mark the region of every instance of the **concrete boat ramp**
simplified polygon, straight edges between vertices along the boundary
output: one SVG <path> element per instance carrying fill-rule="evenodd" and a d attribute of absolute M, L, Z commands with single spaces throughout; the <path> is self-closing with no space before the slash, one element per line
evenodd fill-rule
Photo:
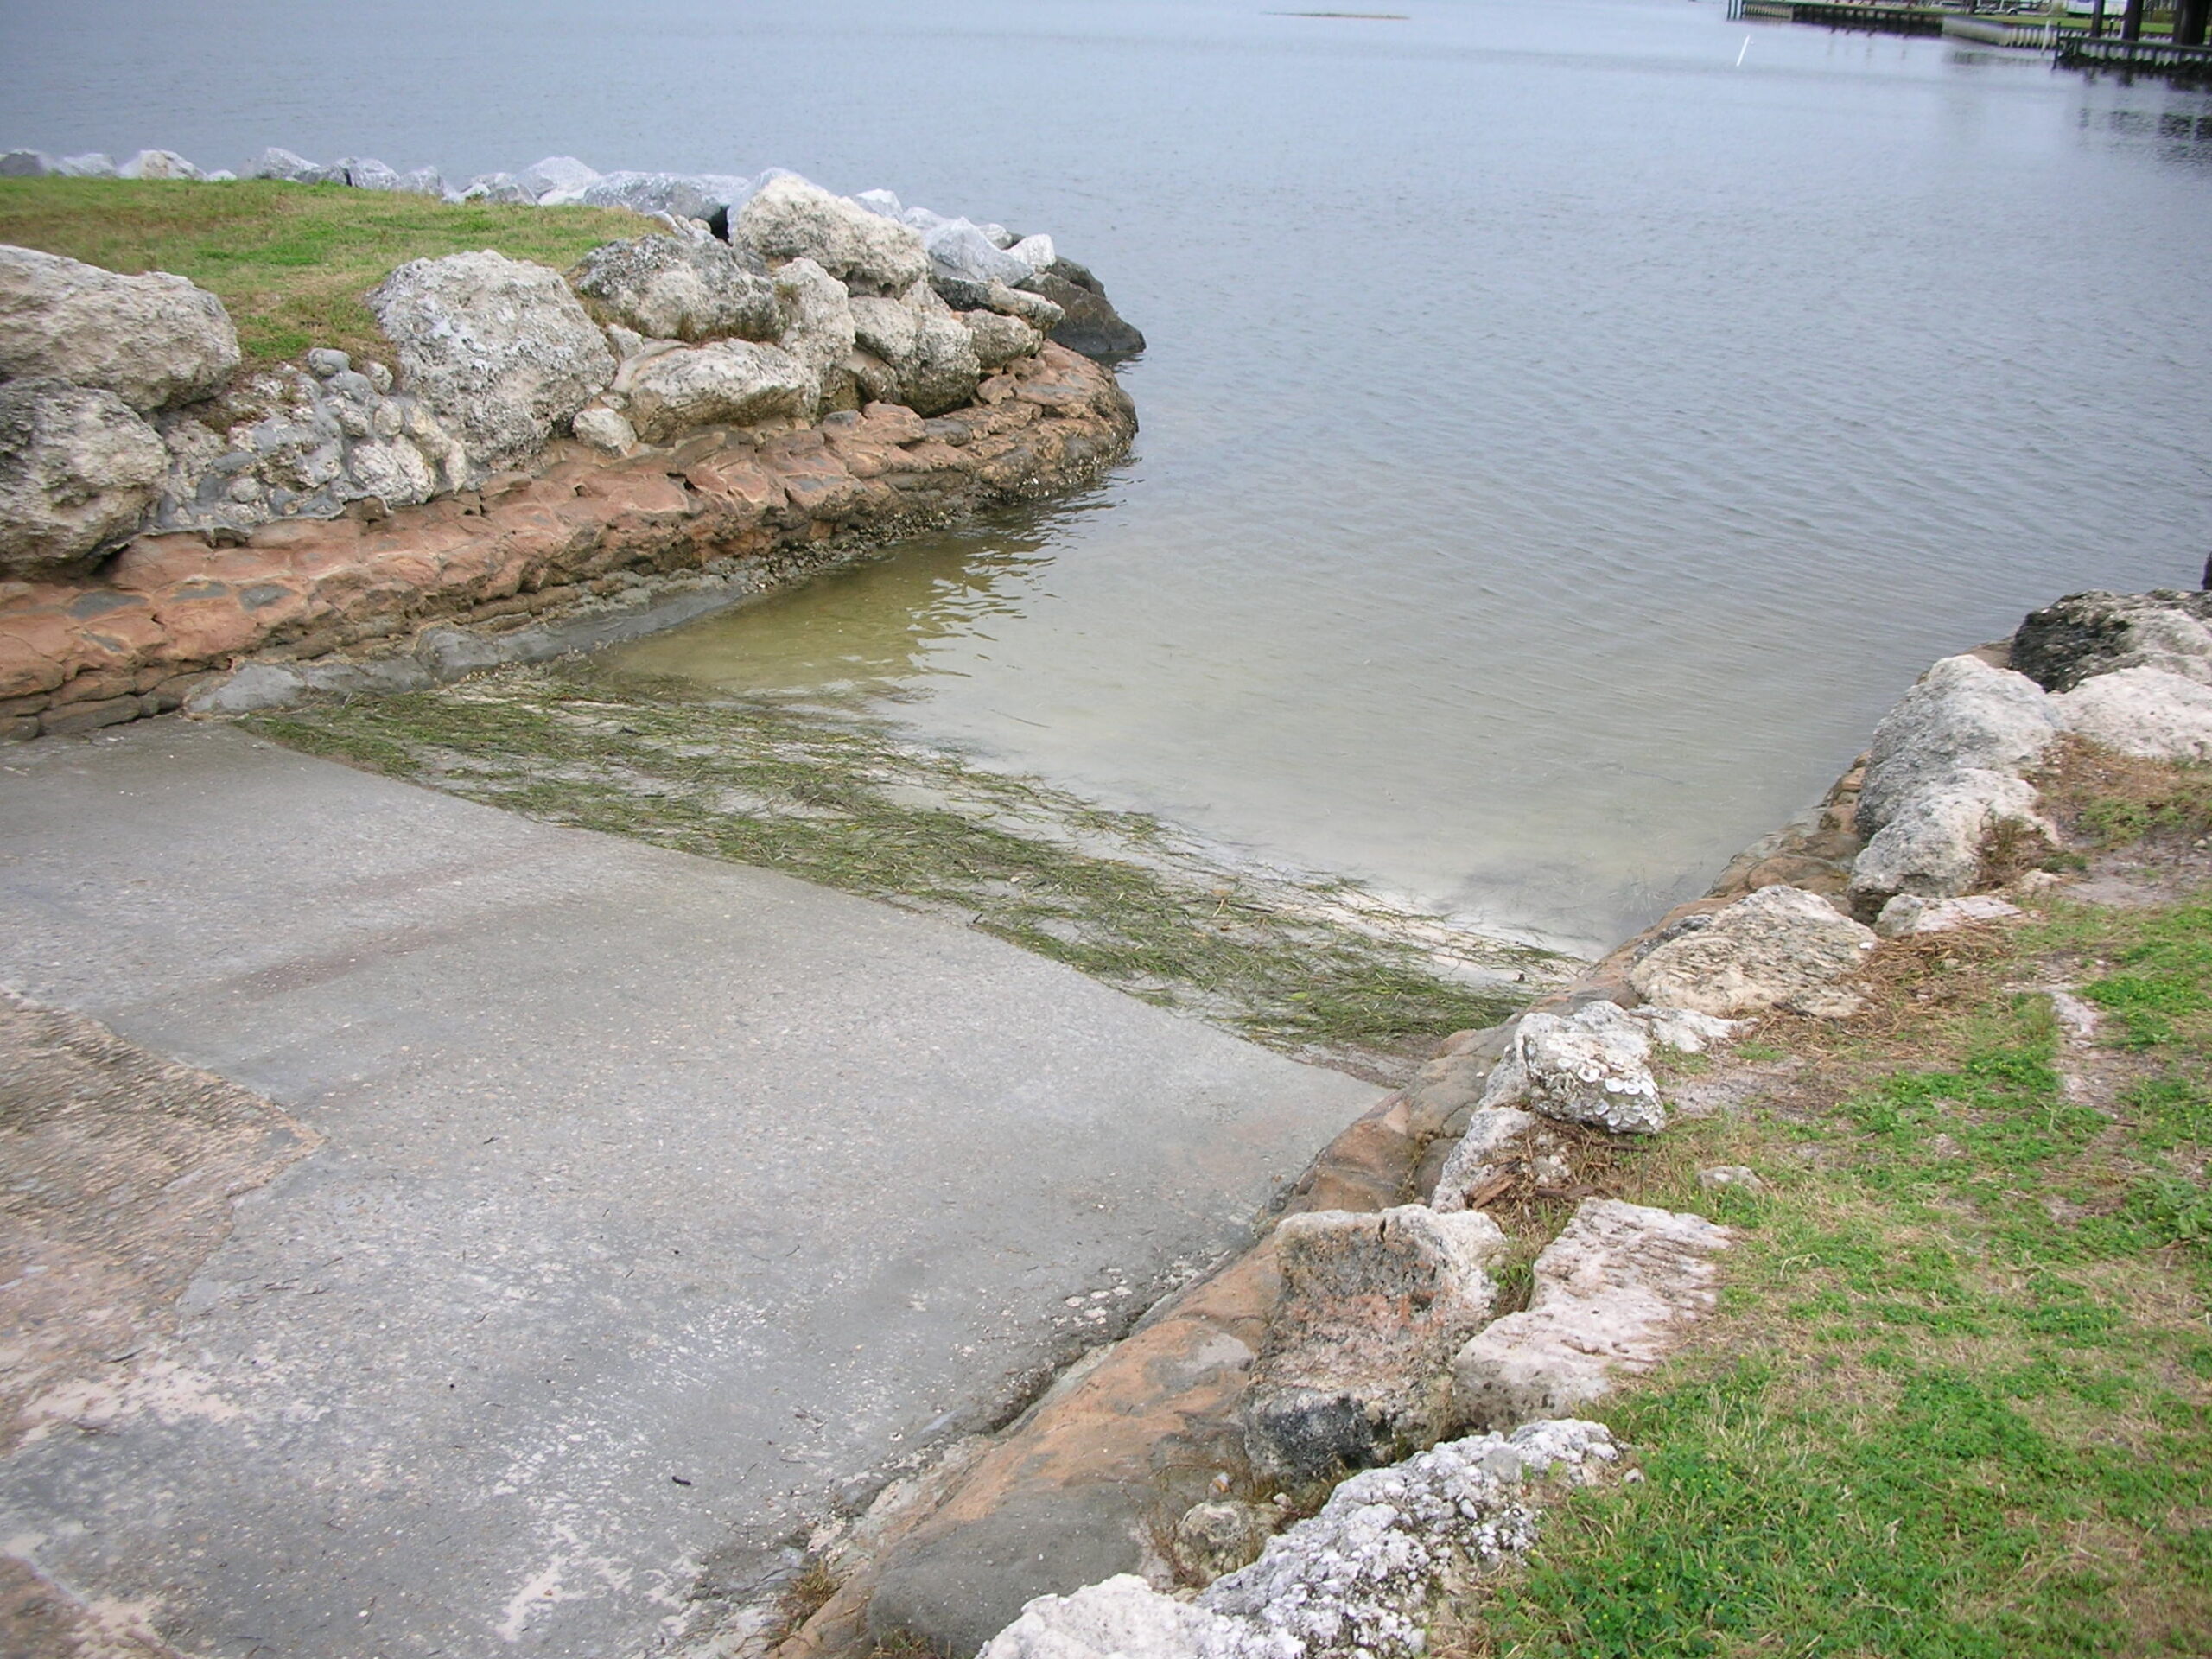
<path fill-rule="evenodd" d="M 1284 1060 L 972 931 L 761 872 L 541 824 L 282 750 L 232 728 L 171 721 L 0 753 L 0 984 L 106 1027 L 14 1007 L 16 1067 L 0 1066 L 0 1383 L 13 1418 L 0 1427 L 0 1651 L 249 1656 L 556 1655 L 618 1659 L 677 1643 L 702 1582 L 742 1580 L 748 1546 L 784 1534 L 934 1436 L 971 1425 L 1172 1277 L 1230 1247 L 1274 1190 L 1376 1096 L 1367 1084 Z"/>

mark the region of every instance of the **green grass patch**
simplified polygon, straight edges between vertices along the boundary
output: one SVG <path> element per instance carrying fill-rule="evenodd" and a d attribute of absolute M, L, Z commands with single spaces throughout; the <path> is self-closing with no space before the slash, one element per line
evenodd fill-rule
<path fill-rule="evenodd" d="M 1605 1414 L 1637 1452 L 1643 1479 L 1573 1495 L 1554 1509 L 1535 1555 L 1439 1625 L 1438 1652 L 1537 1659 L 1740 1659 L 1769 1655 L 1953 1659 L 2212 1653 L 2212 905 L 2132 910 L 2071 907 L 1945 969 L 1947 1001 L 1916 999 L 1935 967 L 1897 969 L 1885 1005 L 1844 1032 L 1777 1018 L 1758 1033 L 1762 1053 L 1786 1045 L 1811 1060 L 1785 1108 L 1680 1126 L 1648 1152 L 1649 1179 L 1616 1182 L 1627 1197 L 1714 1214 L 1738 1230 L 1722 1306 L 1686 1352 Z M 2107 1016 L 2100 1050 L 2070 1050 L 2048 998 L 2020 985 L 2067 980 Z M 1681 1135 L 1699 1161 L 1748 1163 L 1769 1179 L 1764 1194 L 1699 1194 L 1685 1184 Z"/>
<path fill-rule="evenodd" d="M 1400 1075 L 1446 1033 L 1502 1020 L 1530 993 L 1479 987 L 1440 969 L 1427 944 L 1392 934 L 1386 912 L 1340 886 L 1230 868 L 1142 814 L 1109 811 L 1039 784 L 898 741 L 881 724 L 774 702 L 703 698 L 680 686 L 637 687 L 579 667 L 504 672 L 447 690 L 326 705 L 254 722 L 276 740 L 538 817 L 782 871 L 842 889 L 950 916 L 1154 1001 L 1206 1017 L 1262 1041 L 1385 1077 Z M 1532 987 L 1560 976 L 1562 960 L 1529 947 L 1468 936 L 1463 947 L 1496 971 L 1526 973 Z"/>
<path fill-rule="evenodd" d="M 130 275 L 159 269 L 185 276 L 219 296 L 232 317 L 250 364 L 294 359 L 311 346 L 332 346 L 363 359 L 391 362 L 391 349 L 362 300 L 387 274 L 410 259 L 488 249 L 564 270 L 594 246 L 659 228 L 626 210 L 448 204 L 419 195 L 266 181 L 208 183 L 41 178 L 0 180 L 0 241 L 59 254 Z"/>

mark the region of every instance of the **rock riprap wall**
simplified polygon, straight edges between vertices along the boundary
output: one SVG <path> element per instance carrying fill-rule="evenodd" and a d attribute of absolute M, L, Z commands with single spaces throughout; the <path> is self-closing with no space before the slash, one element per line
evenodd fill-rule
<path fill-rule="evenodd" d="M 669 231 L 598 248 L 566 275 L 487 251 L 404 264 L 367 296 L 397 367 L 319 348 L 303 364 L 239 372 L 238 340 L 218 299 L 175 276 L 124 276 L 48 254 L 0 245 L 0 736 L 78 732 L 173 707 L 248 652 L 302 659 L 399 635 L 433 618 L 489 620 L 543 610 L 608 583 L 738 558 L 795 568 L 837 546 L 944 522 L 993 501 L 1037 497 L 1090 480 L 1124 452 L 1136 423 L 1109 370 L 1049 340 L 1065 313 L 1027 282 L 1054 264 L 1048 238 L 1015 239 L 1011 264 L 947 266 L 914 225 L 785 173 L 752 181 L 709 222 L 667 212 Z"/>

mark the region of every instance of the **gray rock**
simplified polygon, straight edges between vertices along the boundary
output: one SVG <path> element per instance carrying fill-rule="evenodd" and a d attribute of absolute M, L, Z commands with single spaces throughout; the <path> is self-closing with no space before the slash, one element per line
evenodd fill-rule
<path fill-rule="evenodd" d="M 1467 1209 L 1470 1196 L 1503 1173 L 1539 1119 L 1534 1114 L 1510 1105 L 1485 1105 L 1471 1113 L 1467 1127 L 1444 1165 L 1431 1202 L 1443 1214 Z M 1518 1066 L 1508 1070 L 1509 1082 L 1521 1074 Z M 1504 1084 L 1501 1092 L 1512 1092 Z"/>
<path fill-rule="evenodd" d="M 124 179 L 155 181 L 199 181 L 203 176 L 200 169 L 177 153 L 159 149 L 146 149 L 137 153 L 118 168 L 118 175 Z"/>
<path fill-rule="evenodd" d="M 747 198 L 751 185 L 746 178 L 732 175 L 690 175 L 655 172 L 618 171 L 603 175 L 582 188 L 579 199 L 583 206 L 626 209 L 642 214 L 666 213 L 680 219 L 710 222 Z"/>
<path fill-rule="evenodd" d="M 309 372 L 321 378 L 328 379 L 350 371 L 352 367 L 349 354 L 329 348 L 311 348 L 307 354 L 307 365 Z"/>
<path fill-rule="evenodd" d="M 1874 916 L 1891 895 L 1903 893 L 1936 899 L 1965 893 L 1981 885 L 1986 849 L 1999 826 L 2009 823 L 2055 845 L 2058 832 L 2037 812 L 2037 791 L 2023 779 L 1989 770 L 1968 767 L 1925 783 L 1896 805 L 1885 826 L 1874 835 L 1853 861 L 1848 893 L 1854 909 L 1861 916 Z"/>
<path fill-rule="evenodd" d="M 647 337 L 694 342 L 731 338 L 765 342 L 777 340 L 788 321 L 775 282 L 752 267 L 744 255 L 719 242 L 687 240 L 668 236 L 650 236 L 594 248 L 569 273 L 569 281 L 579 293 L 597 302 L 604 315 Z"/>
<path fill-rule="evenodd" d="M 1496 1321 L 1466 1344 L 1454 1361 L 1453 1410 L 1458 1421 L 1469 1427 L 1497 1428 L 1586 1408 L 1608 1395 L 1619 1377 L 1647 1372 L 1677 1345 L 1688 1326 L 1714 1306 L 1718 1274 L 1711 1257 L 1732 1242 L 1728 1230 L 1697 1216 L 1606 1199 L 1586 1199 L 1567 1227 L 1536 1259 L 1529 1307 Z"/>
<path fill-rule="evenodd" d="M 515 175 L 515 181 L 531 200 L 543 202 L 547 196 L 565 194 L 573 194 L 581 199 L 581 193 L 601 176 L 595 170 L 572 156 L 546 156 Z"/>
<path fill-rule="evenodd" d="M 440 421 L 460 435 L 472 461 L 487 469 L 516 465 L 530 458 L 611 379 L 615 365 L 606 340 L 556 272 L 486 251 L 404 264 L 367 296 L 370 308 L 398 352 L 405 385 L 426 400 Z"/>
<path fill-rule="evenodd" d="M 1048 299 L 1064 309 L 1064 321 L 1048 331 L 1053 342 L 1094 359 L 1111 361 L 1144 351 L 1147 343 L 1141 333 L 1119 315 L 1096 277 L 1083 265 L 1062 257 L 1035 276 L 1020 284 L 1021 289 Z"/>
<path fill-rule="evenodd" d="M 142 413 L 210 395 L 222 388 L 241 360 L 237 335 L 219 299 L 181 277 L 160 272 L 129 277 L 54 255 L 0 245 L 0 377 L 54 376 L 114 392 Z"/>
<path fill-rule="evenodd" d="M 1897 938 L 1944 932 L 2019 918 L 2024 912 L 2007 901 L 1989 894 L 1936 899 L 1901 893 L 1891 898 L 1883 906 L 1873 926 L 1882 938 Z"/>
<path fill-rule="evenodd" d="M 1651 1038 L 1648 1028 L 1611 1002 L 1601 999 L 1563 1015 L 1535 1011 L 1522 1017 L 1505 1057 L 1493 1073 L 1482 1104 L 1486 1108 L 1522 1107 L 1555 1120 L 1589 1124 L 1613 1133 L 1652 1134 L 1665 1127 L 1666 1110 L 1649 1067 Z"/>
<path fill-rule="evenodd" d="M 1289 1217 L 1276 1231 L 1283 1286 L 1239 1410 L 1249 1457 L 1261 1473 L 1290 1483 L 1393 1460 L 1433 1441 L 1446 1427 L 1451 1357 L 1490 1315 L 1497 1292 L 1483 1268 L 1505 1249 L 1505 1237 L 1492 1220 L 1475 1211 L 1445 1215 L 1419 1205 L 1403 1205 L 1376 1215 L 1320 1211 Z"/>
<path fill-rule="evenodd" d="M 1707 925 L 1662 942 L 1631 966 L 1630 982 L 1646 1001 L 1664 1007 L 1687 1008 L 1722 1018 L 1783 1008 L 1829 1017 L 1855 1011 L 1858 1000 L 1835 983 L 1857 970 L 1878 942 L 1872 931 L 1839 912 L 1827 899 L 1797 888 L 1778 886 L 1764 888 L 1713 913 Z"/>
<path fill-rule="evenodd" d="M 2143 646 L 2137 654 L 2168 664 L 2186 662 L 2199 671 L 2183 673 L 2174 667 L 2145 663 L 2107 671 L 2052 698 L 2066 730 L 2107 748 L 2140 758 L 2201 761 L 2212 758 L 2212 686 L 2202 670 L 2212 670 L 2212 658 L 2190 660 L 2171 651 L 2155 652 Z M 2212 635 L 2192 620 L 2167 612 L 2161 619 L 2173 621 L 2163 632 L 2169 640 L 2185 624 Z M 2153 632 L 2146 623 L 2135 630 L 2139 641 Z"/>
<path fill-rule="evenodd" d="M 778 347 L 740 340 L 725 340 L 663 352 L 648 358 L 625 376 L 628 421 L 639 437 L 656 444 L 707 426 L 745 426 L 772 418 L 802 418 L 815 391 L 814 378 L 793 358 Z"/>
<path fill-rule="evenodd" d="M 353 188 L 380 192 L 392 192 L 400 189 L 400 173 L 378 158 L 340 157 L 333 166 L 343 175 L 343 182 Z"/>
<path fill-rule="evenodd" d="M 957 314 L 968 332 L 981 370 L 987 374 L 1020 359 L 1035 355 L 1044 343 L 1043 333 L 1018 318 L 985 310 Z"/>
<path fill-rule="evenodd" d="M 493 205 L 525 205 L 536 200 L 512 175 L 502 172 L 472 178 L 460 193 L 458 199 L 464 202 L 479 202 Z"/>
<path fill-rule="evenodd" d="M 918 283 L 899 301 L 863 296 L 851 302 L 856 343 L 887 365 L 898 382 L 897 401 L 931 416 L 971 402 L 982 372 L 973 334 L 925 283 Z"/>
<path fill-rule="evenodd" d="M 2157 590 L 2138 595 L 2095 591 L 2070 594 L 2027 616 L 2011 643 L 2012 665 L 2053 693 L 2069 690 L 2098 676 L 2133 667 L 2154 667 L 2196 681 L 2212 683 L 2212 593 Z"/>
<path fill-rule="evenodd" d="M 111 178 L 119 176 L 118 169 L 111 159 L 103 153 L 91 152 L 73 156 L 61 158 L 55 165 L 55 172 L 63 176 Z"/>
<path fill-rule="evenodd" d="M 1001 247 L 983 228 L 963 218 L 943 222 L 926 232 L 923 239 L 929 258 L 938 272 L 947 277 L 988 285 L 995 283 L 1011 287 L 1035 278 L 1053 265 L 1056 257 L 1050 236 L 1028 237 L 1009 247 Z"/>
<path fill-rule="evenodd" d="M 397 192 L 420 194 L 442 200 L 447 193 L 447 187 L 442 175 L 435 167 L 424 167 L 399 175 L 391 188 Z"/>
<path fill-rule="evenodd" d="M 732 219 L 730 232 L 733 244 L 750 248 L 774 267 L 794 259 L 810 259 L 855 294 L 902 294 L 929 274 L 929 259 L 918 233 L 791 175 L 782 175 L 760 186 Z"/>
<path fill-rule="evenodd" d="M 847 364 L 855 347 L 855 323 L 844 286 L 810 258 L 791 259 L 773 274 L 778 296 L 787 321 L 776 344 L 802 365 L 815 383 L 815 393 L 801 416 L 809 420 L 853 404 L 853 385 Z"/>
<path fill-rule="evenodd" d="M 1230 1500 L 1194 1503 L 1175 1523 L 1172 1548 L 1177 1567 L 1186 1580 L 1205 1585 L 1254 1560 L 1281 1521 L 1280 1511 L 1257 1504 Z"/>
<path fill-rule="evenodd" d="M 0 575 L 41 578 L 79 568 L 124 542 L 137 530 L 168 465 L 169 456 L 158 435 L 112 392 L 42 376 L 0 383 Z"/>
<path fill-rule="evenodd" d="M 2033 765 L 2058 734 L 2057 722 L 2047 693 L 2024 674 L 1993 667 L 1976 656 L 1960 655 L 1941 660 L 1930 667 L 1876 728 L 1857 810 L 1859 833 L 1871 838 L 1896 816 L 1910 795 L 1968 769 L 2016 775 Z"/>
<path fill-rule="evenodd" d="M 346 182 L 343 168 L 322 166 L 282 148 L 271 147 L 262 151 L 247 167 L 246 177 L 307 184 L 342 184 Z"/>
<path fill-rule="evenodd" d="M 34 177 L 45 176 L 57 173 L 60 168 L 54 158 L 42 152 L 19 149 L 0 153 L 0 177 Z"/>
<path fill-rule="evenodd" d="M 291 706 L 306 696 L 310 687 L 299 673 L 289 668 L 275 664 L 248 663 L 221 679 L 201 687 L 187 700 L 186 708 L 192 713 L 215 715 L 243 714 Z"/>
<path fill-rule="evenodd" d="M 1629 1016 L 1644 1027 L 1653 1040 L 1684 1053 L 1700 1053 L 1728 1041 L 1748 1027 L 1748 1022 L 1719 1019 L 1688 1009 L 1644 1005 L 1628 1010 Z"/>

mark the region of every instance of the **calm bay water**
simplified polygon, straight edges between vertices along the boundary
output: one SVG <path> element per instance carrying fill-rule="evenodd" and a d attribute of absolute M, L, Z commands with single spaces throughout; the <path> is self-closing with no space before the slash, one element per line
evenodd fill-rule
<path fill-rule="evenodd" d="M 1210 0 L 772 3 L 230 3 L 195 10 L 90 0 L 69 9 L 0 6 L 0 140 L 59 150 L 159 144 L 232 167 L 264 143 L 471 173 L 570 151 L 600 167 L 794 168 L 823 182 L 1045 231 L 1098 270 L 1152 348 L 1124 373 L 1146 425 L 1135 457 L 1091 497 L 949 537 L 633 649 L 632 662 L 752 688 L 848 691 L 889 708 L 922 734 L 1179 821 L 1264 856 L 1356 874 L 1433 905 L 1594 946 L 1704 884 L 1729 854 L 1815 796 L 1929 659 L 2008 631 L 2029 606 L 2075 588 L 2193 585 L 2212 539 L 2212 99 L 2152 82 L 2127 86 L 1943 42 L 1730 22 L 1705 0 L 1410 0 L 1405 22 L 1303 19 Z"/>

